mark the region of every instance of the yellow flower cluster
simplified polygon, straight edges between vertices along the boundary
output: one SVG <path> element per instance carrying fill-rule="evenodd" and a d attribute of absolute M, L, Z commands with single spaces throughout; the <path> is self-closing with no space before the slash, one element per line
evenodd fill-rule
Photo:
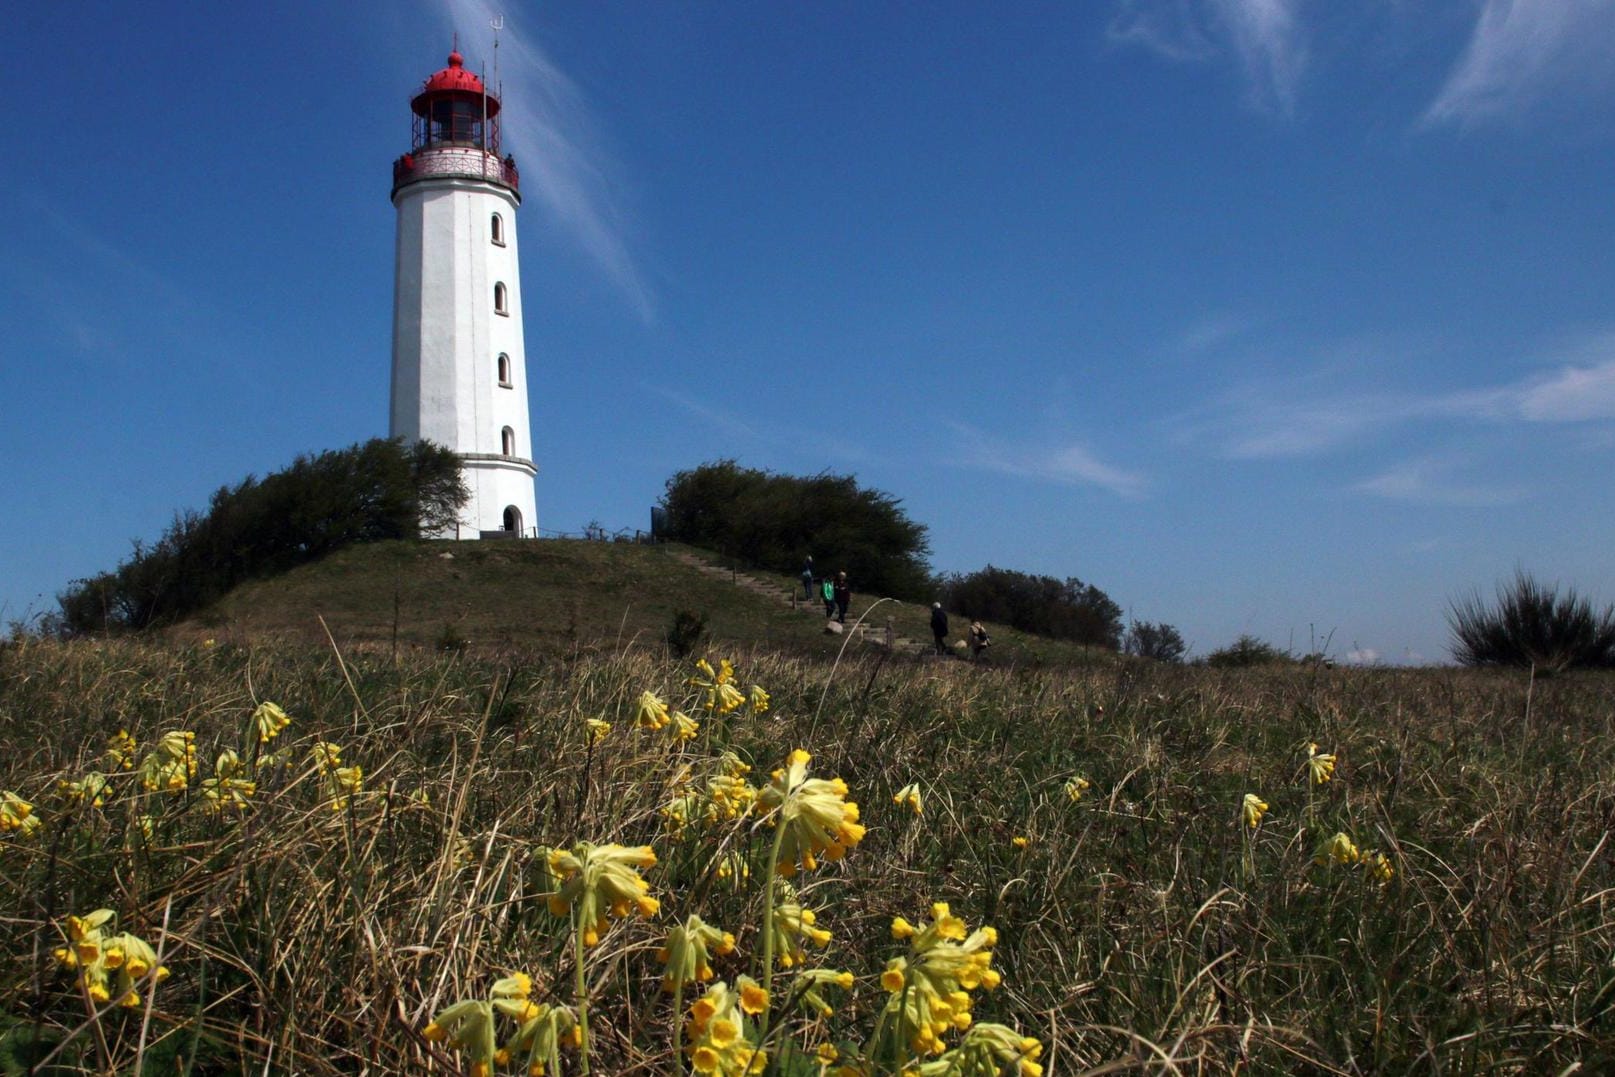
<path fill-rule="evenodd" d="M 1035 1038 L 1023 1036 L 1013 1028 L 997 1023 L 983 1023 L 971 1027 L 965 1034 L 958 1047 L 948 1052 L 942 1057 L 923 1064 L 911 1071 L 919 1077 L 967 1077 L 971 1075 L 1000 1075 L 1005 1065 L 1013 1065 L 1017 1077 L 1041 1077 L 1044 1068 L 1038 1061 L 1042 1052 L 1042 1044 Z"/>
<path fill-rule="evenodd" d="M 76 780 L 63 779 L 58 782 L 57 791 L 67 801 L 80 804 L 87 804 L 96 808 L 103 807 L 110 789 L 106 776 L 99 772 L 89 772 L 83 778 Z M 0 821 L 0 828 L 5 825 Z"/>
<path fill-rule="evenodd" d="M 332 811 L 340 811 L 346 808 L 351 797 L 361 792 L 363 788 L 363 770 L 359 765 L 342 766 L 341 748 L 332 742 L 317 741 L 311 750 L 311 757 L 320 774 Z"/>
<path fill-rule="evenodd" d="M 1264 816 L 1269 811 L 1269 805 L 1254 794 L 1248 793 L 1243 796 L 1242 807 L 1242 814 L 1244 822 L 1252 829 L 1259 827 Z"/>
<path fill-rule="evenodd" d="M 642 692 L 636 704 L 635 717 L 635 724 L 641 728 L 658 731 L 669 724 L 670 716 L 667 703 L 649 690 Z"/>
<path fill-rule="evenodd" d="M 847 848 L 859 843 L 866 832 L 860 823 L 857 803 L 845 799 L 849 789 L 841 779 L 809 779 L 806 772 L 812 756 L 798 748 L 790 753 L 786 766 L 773 772 L 770 783 L 760 790 L 758 803 L 763 810 L 776 813 L 775 824 L 782 829 L 776 870 L 787 875 L 799 869 L 810 870 L 817 866 L 817 855 L 831 861 L 840 860 Z"/>
<path fill-rule="evenodd" d="M 0 833 L 17 835 L 22 838 L 29 838 L 35 836 L 42 826 L 41 820 L 35 815 L 33 805 L 10 791 L 4 791 L 0 796 Z"/>
<path fill-rule="evenodd" d="M 104 759 L 109 770 L 129 770 L 133 768 L 138 744 L 127 730 L 121 729 L 108 739 Z"/>
<path fill-rule="evenodd" d="M 252 718 L 260 744 L 267 744 L 278 736 L 292 722 L 290 717 L 279 705 L 265 700 L 254 710 Z"/>
<path fill-rule="evenodd" d="M 972 1024 L 970 992 L 979 988 L 996 988 L 1001 978 L 991 966 L 991 949 L 997 942 L 996 930 L 986 926 L 970 931 L 964 920 L 951 914 L 948 904 L 940 902 L 931 905 L 931 922 L 919 929 L 900 916 L 892 921 L 893 938 L 909 940 L 909 954 L 891 959 L 881 977 L 881 985 L 891 994 L 881 1017 L 894 1022 L 913 1050 L 922 1054 L 939 1055 L 946 1049 L 941 1037 L 951 1029 L 964 1030 Z"/>
<path fill-rule="evenodd" d="M 1395 874 L 1394 867 L 1388 857 L 1382 852 L 1375 850 L 1361 851 L 1347 834 L 1341 831 L 1323 843 L 1314 857 L 1314 862 L 1321 867 L 1331 864 L 1345 866 L 1362 865 L 1370 879 L 1383 886 L 1389 883 Z"/>
<path fill-rule="evenodd" d="M 835 1009 L 823 998 L 822 989 L 831 986 L 850 991 L 854 983 L 854 977 L 850 971 L 820 968 L 799 970 L 794 979 L 793 991 L 803 1009 L 818 1017 L 829 1017 Z"/>
<path fill-rule="evenodd" d="M 142 787 L 149 791 L 179 792 L 187 788 L 190 780 L 196 776 L 198 768 L 194 733 L 187 731 L 170 731 L 159 738 L 155 748 L 142 759 L 138 772 Z"/>
<path fill-rule="evenodd" d="M 735 950 L 735 939 L 732 934 L 707 924 L 697 915 L 692 914 L 684 923 L 671 929 L 657 957 L 666 966 L 662 979 L 662 987 L 669 992 L 680 986 L 694 982 L 706 982 L 712 979 L 714 972 L 709 961 L 712 955 L 727 955 Z"/>
<path fill-rule="evenodd" d="M 463 1052 L 471 1062 L 468 1072 L 473 1077 L 491 1077 L 494 1065 L 507 1065 L 516 1056 L 525 1053 L 529 1077 L 542 1077 L 563 1042 L 576 1045 L 580 1034 L 574 1013 L 566 1007 L 553 1007 L 531 1001 L 532 981 L 527 974 L 519 972 L 494 982 L 486 999 L 463 1000 L 443 1009 L 420 1033 L 429 1042 L 443 1043 Z M 498 1045 L 498 1017 L 505 1017 L 517 1027 L 503 1047 Z"/>
<path fill-rule="evenodd" d="M 893 803 L 901 806 L 905 806 L 918 816 L 923 814 L 923 803 L 918 782 L 908 784 L 899 790 L 893 797 Z"/>
<path fill-rule="evenodd" d="M 638 870 L 655 866 L 657 859 L 651 846 L 626 847 L 619 844 L 595 845 L 581 841 L 568 850 L 550 850 L 547 867 L 560 886 L 547 900 L 551 914 L 562 916 L 575 909 L 585 945 L 594 946 L 609 925 L 608 917 L 625 918 L 635 911 L 648 918 L 660 911 L 657 898 L 648 896 L 649 884 L 638 874 Z"/>
<path fill-rule="evenodd" d="M 130 933 L 109 934 L 108 929 L 116 916 L 111 909 L 98 909 L 84 917 L 68 916 L 65 928 L 68 945 L 54 951 L 55 959 L 65 968 L 78 971 L 81 986 L 93 1003 L 102 1004 L 115 1000 L 122 1006 L 132 1008 L 140 1005 L 142 999 L 135 987 L 150 974 L 153 984 L 160 983 L 168 977 L 170 970 L 158 964 L 156 953 L 146 941 Z"/>
<path fill-rule="evenodd" d="M 754 684 L 749 688 L 748 699 L 753 715 L 759 715 L 765 713 L 770 709 L 771 701 L 769 694 L 760 686 Z"/>
<path fill-rule="evenodd" d="M 795 889 L 783 878 L 776 877 L 774 881 L 775 906 L 770 926 L 774 936 L 774 949 L 781 967 L 790 968 L 805 961 L 804 941 L 822 948 L 832 939 L 830 931 L 817 927 L 817 917 L 814 911 L 801 905 Z"/>
<path fill-rule="evenodd" d="M 216 814 L 231 811 L 245 811 L 250 805 L 250 798 L 256 794 L 257 788 L 255 781 L 239 776 L 247 772 L 235 750 L 227 749 L 219 755 L 215 763 L 215 777 L 203 780 L 200 787 L 208 809 Z"/>
<path fill-rule="evenodd" d="M 1073 803 L 1080 802 L 1092 783 L 1080 776 L 1073 776 L 1064 784 L 1064 790 L 1069 800 Z"/>
<path fill-rule="evenodd" d="M 1332 779 L 1336 764 L 1336 755 L 1319 753 L 1319 745 L 1315 743 L 1309 743 L 1307 764 L 1311 781 L 1317 785 L 1325 784 Z"/>
<path fill-rule="evenodd" d="M 767 1068 L 767 1056 L 747 1035 L 745 1016 L 761 1014 L 768 1006 L 768 997 L 762 988 L 745 977 L 739 977 L 734 988 L 722 981 L 712 984 L 702 997 L 691 1005 L 685 1031 L 687 1040 L 686 1050 L 694 1073 L 727 1077 L 742 1077 L 761 1073 Z"/>
<path fill-rule="evenodd" d="M 690 823 L 697 822 L 709 825 L 738 818 L 746 814 L 756 802 L 759 791 L 744 779 L 751 768 L 731 751 L 725 751 L 713 764 L 701 788 L 692 788 L 687 776 L 682 783 L 687 790 L 662 808 L 660 813 L 673 833 L 680 833 Z"/>
<path fill-rule="evenodd" d="M 585 720 L 585 743 L 591 747 L 597 744 L 609 735 L 612 727 L 610 723 L 600 719 L 590 718 Z"/>
<path fill-rule="evenodd" d="M 695 663 L 700 676 L 692 676 L 686 681 L 687 685 L 705 689 L 704 709 L 718 714 L 727 714 L 747 703 L 748 697 L 735 686 L 733 665 L 726 659 L 721 660 L 716 672 L 704 658 Z M 763 702 L 766 709 L 767 698 L 764 692 Z"/>

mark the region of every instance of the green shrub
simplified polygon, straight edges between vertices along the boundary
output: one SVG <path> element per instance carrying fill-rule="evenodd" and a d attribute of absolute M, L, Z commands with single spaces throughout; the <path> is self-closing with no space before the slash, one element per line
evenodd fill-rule
<path fill-rule="evenodd" d="M 683 609 L 675 612 L 664 638 L 666 642 L 671 656 L 676 659 L 685 657 L 694 652 L 699 645 L 706 632 L 707 622 L 705 614 Z"/>
<path fill-rule="evenodd" d="M 1589 600 L 1567 587 L 1561 596 L 1556 588 L 1543 585 L 1524 572 L 1517 572 L 1511 583 L 1498 585 L 1496 604 L 1488 607 L 1476 594 L 1451 602 L 1447 615 L 1453 638 L 1451 649 L 1454 658 L 1463 665 L 1533 667 L 1548 673 L 1571 668 L 1608 668 L 1615 665 L 1615 606 L 1596 612 Z"/>
<path fill-rule="evenodd" d="M 1227 646 L 1210 653 L 1204 661 L 1207 666 L 1222 668 L 1240 668 L 1287 663 L 1291 661 L 1289 656 L 1272 645 L 1247 633 Z"/>

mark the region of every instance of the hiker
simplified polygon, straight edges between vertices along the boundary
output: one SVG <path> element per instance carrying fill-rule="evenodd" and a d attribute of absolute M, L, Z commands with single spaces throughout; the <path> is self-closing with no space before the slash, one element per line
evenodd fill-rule
<path fill-rule="evenodd" d="M 983 625 L 978 621 L 972 621 L 968 631 L 968 644 L 972 660 L 978 659 L 987 648 L 991 646 L 991 641 Z"/>
<path fill-rule="evenodd" d="M 821 585 L 821 593 L 825 608 L 826 619 L 832 619 L 835 614 L 835 586 L 831 578 L 825 577 Z"/>
<path fill-rule="evenodd" d="M 941 655 L 947 655 L 946 637 L 949 630 L 948 618 L 940 602 L 933 602 L 930 619 L 931 627 L 935 640 L 936 654 Z"/>
<path fill-rule="evenodd" d="M 837 621 L 844 625 L 851 595 L 845 571 L 839 571 L 836 577 L 833 591 Z"/>
<path fill-rule="evenodd" d="M 808 555 L 800 577 L 804 587 L 804 600 L 810 600 L 813 596 L 814 572 L 812 556 Z"/>

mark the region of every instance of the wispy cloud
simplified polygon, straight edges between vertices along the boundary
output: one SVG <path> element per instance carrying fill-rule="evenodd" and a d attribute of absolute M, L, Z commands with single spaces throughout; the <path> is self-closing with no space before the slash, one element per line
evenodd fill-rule
<path fill-rule="evenodd" d="M 736 413 L 707 405 L 682 392 L 661 386 L 642 382 L 641 388 L 670 402 L 700 422 L 705 429 L 721 432 L 729 436 L 767 442 L 775 440 L 772 436 L 766 434 L 737 417 Z"/>
<path fill-rule="evenodd" d="M 1106 32 L 1113 43 L 1142 47 L 1175 62 L 1203 62 L 1231 52 L 1237 59 L 1244 73 L 1248 99 L 1254 106 L 1288 115 L 1293 113 L 1308 57 L 1304 30 L 1298 16 L 1299 0 L 1119 0 Z"/>
<path fill-rule="evenodd" d="M 1515 503 L 1523 499 L 1527 492 L 1517 487 L 1465 481 L 1459 474 L 1468 464 L 1458 459 L 1427 456 L 1404 462 L 1352 486 L 1353 491 L 1388 499 L 1426 505 L 1481 508 Z"/>
<path fill-rule="evenodd" d="M 958 459 L 962 466 L 1009 475 L 1071 485 L 1094 485 L 1129 499 L 1141 498 L 1148 487 L 1143 476 L 1105 463 L 1084 445 L 1073 443 L 1037 449 L 1009 446 L 964 423 L 949 423 L 964 442 L 964 452 Z"/>
<path fill-rule="evenodd" d="M 507 6 L 488 0 L 430 0 L 444 12 L 469 48 L 479 53 L 492 42 L 491 22 L 503 18 L 504 28 L 499 34 L 498 58 L 503 90 L 502 132 L 505 149 L 518 157 L 524 198 L 541 202 L 558 224 L 628 297 L 642 318 L 651 319 L 654 309 L 653 297 L 631 253 L 613 165 L 604 151 L 588 106 L 575 83 L 553 61 L 538 42 L 535 23 L 504 15 Z"/>
<path fill-rule="evenodd" d="M 1272 382 L 1251 384 L 1228 391 L 1212 403 L 1170 420 L 1182 440 L 1215 442 L 1224 455 L 1235 458 L 1275 458 L 1307 455 L 1339 447 L 1383 429 L 1416 421 L 1445 420 L 1497 423 L 1584 423 L 1615 420 L 1615 330 L 1580 334 L 1554 345 L 1541 371 L 1512 383 L 1437 393 L 1369 391 L 1340 386 L 1340 378 L 1312 372 Z"/>
<path fill-rule="evenodd" d="M 1615 4 L 1608 0 L 1485 0 L 1463 53 L 1423 117 L 1426 124 L 1466 123 L 1511 117 L 1537 103 L 1544 96 L 1559 90 L 1602 91 L 1615 75 Z"/>

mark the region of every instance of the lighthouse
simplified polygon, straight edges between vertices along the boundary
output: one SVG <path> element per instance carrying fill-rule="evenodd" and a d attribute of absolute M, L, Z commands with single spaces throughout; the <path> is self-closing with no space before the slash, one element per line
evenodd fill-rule
<path fill-rule="evenodd" d="M 407 442 L 429 440 L 458 453 L 470 496 L 456 524 L 431 537 L 468 539 L 536 535 L 535 476 L 529 418 L 516 221 L 520 180 L 513 158 L 500 156 L 499 134 L 500 102 L 456 50 L 411 100 L 412 138 L 410 151 L 394 161 L 391 198 L 397 214 L 390 434 Z"/>

